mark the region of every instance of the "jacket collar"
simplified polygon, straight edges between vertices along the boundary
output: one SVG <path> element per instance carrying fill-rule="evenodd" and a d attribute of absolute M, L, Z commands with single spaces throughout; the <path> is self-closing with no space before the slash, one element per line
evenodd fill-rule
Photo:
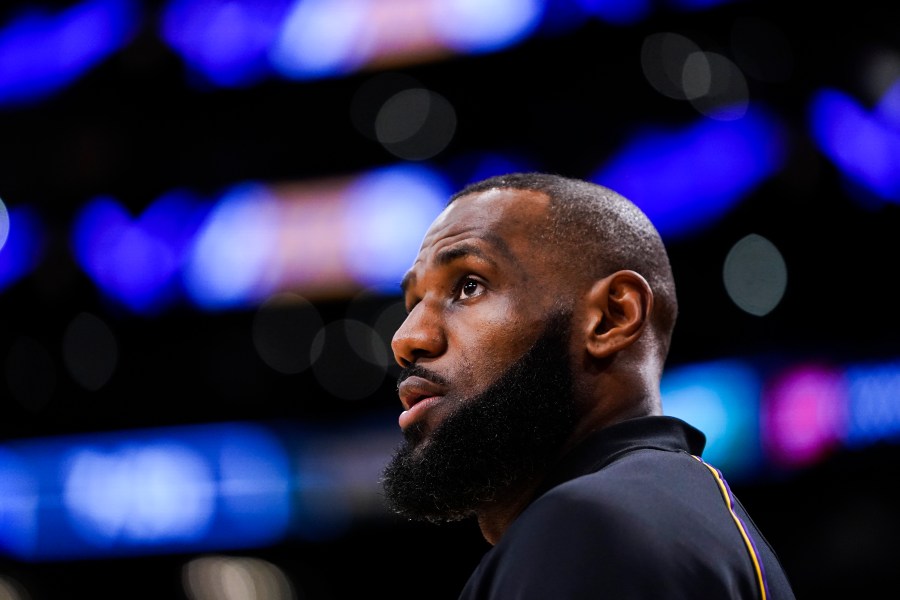
<path fill-rule="evenodd" d="M 591 434 L 563 456 L 551 470 L 538 490 L 537 497 L 553 487 L 579 476 L 598 471 L 625 454 L 640 449 L 655 449 L 673 452 L 684 452 L 699 456 L 705 447 L 706 437 L 701 431 L 680 419 L 669 416 L 647 416 L 626 420 L 601 429 Z"/>

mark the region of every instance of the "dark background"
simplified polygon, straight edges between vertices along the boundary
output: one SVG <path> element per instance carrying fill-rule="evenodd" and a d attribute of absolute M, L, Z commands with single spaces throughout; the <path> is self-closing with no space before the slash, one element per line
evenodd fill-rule
<path fill-rule="evenodd" d="M 847 189 L 837 169 L 815 147 L 808 135 L 807 107 L 814 90 L 834 86 L 870 103 L 875 101 L 865 83 L 866 64 L 874 52 L 900 52 L 900 22 L 893 8 L 867 1 L 833 7 L 788 7 L 783 3 L 752 0 L 691 13 L 660 6 L 649 19 L 623 28 L 590 20 L 560 33 L 538 35 L 500 53 L 455 57 L 396 69 L 444 96 L 455 108 L 459 125 L 450 147 L 429 162 L 441 168 L 465 161 L 471 152 L 494 151 L 522 155 L 542 169 L 584 177 L 614 153 L 638 123 L 686 123 L 698 117 L 690 105 L 657 94 L 641 73 L 640 48 L 645 36 L 662 31 L 680 32 L 710 48 L 727 48 L 732 25 L 738 17 L 759 17 L 779 27 L 790 42 L 791 56 L 773 55 L 768 60 L 792 62 L 791 78 L 779 83 L 753 83 L 749 94 L 775 108 L 790 130 L 787 165 L 712 228 L 670 245 L 682 310 L 670 361 L 674 365 L 728 356 L 758 357 L 778 364 L 813 358 L 839 363 L 897 358 L 900 320 L 894 304 L 899 215 L 897 205 L 861 202 Z M 129 46 L 56 95 L 24 107 L 0 109 L 0 198 L 35 205 L 57 234 L 38 270 L 0 294 L 0 355 L 23 334 L 56 349 L 66 324 L 82 310 L 103 316 L 117 333 L 122 351 L 114 378 L 99 391 L 88 392 L 59 372 L 50 402 L 38 411 L 18 404 L 0 387 L 2 439 L 239 419 L 286 420 L 325 426 L 398 409 L 392 381 L 363 402 L 331 398 L 309 373 L 289 376 L 274 372 L 255 355 L 250 334 L 251 310 L 209 314 L 184 306 L 151 318 L 133 315 L 109 303 L 80 271 L 72 257 L 66 233 L 78 208 L 95 195 L 111 194 L 137 212 L 170 188 L 214 191 L 239 180 L 292 181 L 348 174 L 398 162 L 381 145 L 361 134 L 349 116 L 354 94 L 373 72 L 304 83 L 270 80 L 245 89 L 217 89 L 194 86 L 179 59 L 159 40 L 148 17 L 145 28 Z M 846 449 L 809 468 L 732 486 L 781 556 L 800 598 L 873 597 L 897 584 L 898 509 L 891 482 L 900 464 L 897 447 L 886 443 L 855 450 Z M 486 546 L 473 522 L 441 528 L 389 520 L 361 523 L 339 539 L 315 543 L 296 539 L 251 552 L 284 568 L 307 598 L 454 598 Z M 179 569 L 190 556 L 176 555 L 26 564 L 0 559 L 0 570 L 25 584 L 35 600 L 80 597 L 184 598 Z M 729 300 L 721 283 L 722 260 L 734 242 L 750 232 L 764 235 L 781 249 L 790 273 L 786 295 L 776 310 L 762 318 L 743 313 Z M 318 304 L 325 321 L 344 317 L 348 303 L 336 298 Z M 23 2 L 5 2 L 0 12 L 4 23 Z M 387 306 L 395 298 L 372 300 Z"/>

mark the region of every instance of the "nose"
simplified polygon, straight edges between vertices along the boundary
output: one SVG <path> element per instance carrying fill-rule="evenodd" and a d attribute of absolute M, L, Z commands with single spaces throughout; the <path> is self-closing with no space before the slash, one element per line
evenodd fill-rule
<path fill-rule="evenodd" d="M 432 358 L 442 354 L 446 346 L 446 340 L 440 318 L 422 301 L 415 306 L 394 334 L 391 345 L 396 362 L 402 367 L 406 367 L 423 358 Z"/>

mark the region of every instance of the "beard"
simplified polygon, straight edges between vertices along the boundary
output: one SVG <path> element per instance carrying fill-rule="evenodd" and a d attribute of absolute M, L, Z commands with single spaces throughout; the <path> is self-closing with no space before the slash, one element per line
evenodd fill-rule
<path fill-rule="evenodd" d="M 494 500 L 541 475 L 558 456 L 577 423 L 569 342 L 571 312 L 555 313 L 533 346 L 482 393 L 466 399 L 447 396 L 444 400 L 458 405 L 427 438 L 421 424 L 413 424 L 404 431 L 405 438 L 383 471 L 382 483 L 388 505 L 394 512 L 412 519 L 437 523 L 461 520 L 473 516 L 478 507 Z M 415 365 L 401 372 L 400 381 L 413 374 L 434 380 L 441 380 L 425 368 Z"/>

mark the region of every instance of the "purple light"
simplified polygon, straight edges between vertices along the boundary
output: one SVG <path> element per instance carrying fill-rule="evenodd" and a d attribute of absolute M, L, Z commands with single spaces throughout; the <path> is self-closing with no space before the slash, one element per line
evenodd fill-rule
<path fill-rule="evenodd" d="M 810 125 L 813 139 L 823 153 L 850 179 L 876 194 L 884 200 L 900 201 L 900 132 L 895 121 L 898 108 L 897 92 L 890 91 L 877 111 L 870 114 L 851 97 L 837 90 L 824 90 L 817 93 L 812 101 L 810 109 Z"/>
<path fill-rule="evenodd" d="M 898 80 L 884 93 L 875 110 L 875 116 L 886 125 L 900 132 L 900 80 Z"/>
<path fill-rule="evenodd" d="M 819 365 L 800 365 L 774 379 L 763 394 L 762 403 L 762 429 L 763 445 L 773 464 L 791 467 L 801 467 L 810 465 L 822 459 L 841 445 L 845 439 L 848 428 L 848 386 L 842 371 Z"/>
<path fill-rule="evenodd" d="M 136 220 L 113 198 L 101 197 L 87 204 L 76 218 L 73 236 L 76 259 L 84 271 L 91 277 L 104 293 L 138 313 L 153 314 L 177 300 L 180 294 L 178 274 L 184 259 L 183 255 L 203 212 L 199 204 L 185 194 L 173 192 L 159 199 Z"/>
<path fill-rule="evenodd" d="M 269 48 L 276 38 L 289 6 L 288 0 L 261 0 L 253 2 L 245 0 L 173 0 L 166 7 L 162 17 L 161 36 L 171 48 L 180 54 L 191 68 L 216 85 L 227 87 L 238 87 L 257 83 L 271 72 L 268 56 Z"/>

